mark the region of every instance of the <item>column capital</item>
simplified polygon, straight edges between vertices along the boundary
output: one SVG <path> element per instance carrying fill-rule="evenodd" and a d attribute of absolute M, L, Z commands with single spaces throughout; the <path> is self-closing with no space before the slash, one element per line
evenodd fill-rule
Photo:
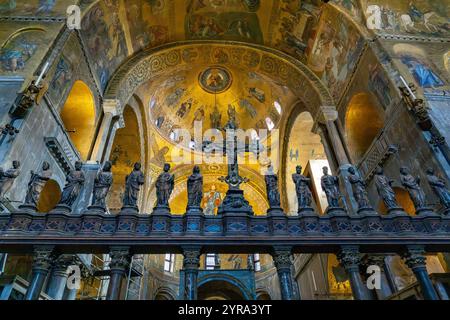
<path fill-rule="evenodd" d="M 196 270 L 198 269 L 200 265 L 201 247 L 194 246 L 196 247 L 183 247 L 183 269 L 188 270 Z"/>
<path fill-rule="evenodd" d="M 34 248 L 33 260 L 32 270 L 36 272 L 42 271 L 44 272 L 48 272 L 54 260 L 54 256 L 53 253 L 54 247 L 46 247 L 48 246 L 40 247 L 40 246 Z"/>
<path fill-rule="evenodd" d="M 385 264 L 385 259 L 386 255 L 378 254 L 369 254 L 365 260 L 367 265 L 375 265 L 381 268 L 383 268 Z"/>
<path fill-rule="evenodd" d="M 292 248 L 290 247 L 274 247 L 272 253 L 271 253 L 275 266 L 276 267 L 278 271 L 286 270 L 286 269 L 290 271 L 290 270 L 292 266 Z"/>
<path fill-rule="evenodd" d="M 359 270 L 359 267 L 361 263 L 361 255 L 359 251 L 359 247 L 357 246 L 346 246 L 341 248 L 341 250 L 337 253 L 337 257 L 341 265 L 347 270 Z"/>
<path fill-rule="evenodd" d="M 110 250 L 110 254 L 111 260 L 109 266 L 111 270 L 125 271 L 128 267 L 130 263 L 131 258 L 130 251 L 128 247 L 111 247 Z"/>
<path fill-rule="evenodd" d="M 319 110 L 318 119 L 319 122 L 325 124 L 330 121 L 334 122 L 335 121 L 338 119 L 338 113 L 335 106 L 321 106 Z"/>
<path fill-rule="evenodd" d="M 71 265 L 74 264 L 74 258 L 72 255 L 62 254 L 55 258 L 53 262 L 53 270 L 56 271 L 66 272 L 67 268 Z"/>
<path fill-rule="evenodd" d="M 120 113 L 120 109 L 119 111 L 120 105 L 120 101 L 117 99 L 104 99 L 102 103 L 103 112 L 106 113 L 110 113 L 114 116 L 121 114 Z"/>
<path fill-rule="evenodd" d="M 408 246 L 406 251 L 402 254 L 402 258 L 404 259 L 405 263 L 409 268 L 413 270 L 419 268 L 426 268 L 426 260 L 425 251 L 423 246 Z"/>

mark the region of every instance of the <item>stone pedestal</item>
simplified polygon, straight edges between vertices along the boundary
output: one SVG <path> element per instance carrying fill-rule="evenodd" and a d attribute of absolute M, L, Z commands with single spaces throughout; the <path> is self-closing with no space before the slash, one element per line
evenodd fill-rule
<path fill-rule="evenodd" d="M 253 214 L 253 210 L 246 199 L 244 198 L 244 194 L 243 190 L 237 189 L 229 189 L 227 192 L 225 197 L 218 209 L 218 214 L 231 213 L 252 216 Z"/>
<path fill-rule="evenodd" d="M 287 235 L 288 233 L 288 229 L 287 231 L 288 226 L 287 217 L 284 213 L 281 207 L 274 207 L 268 209 L 267 214 L 269 221 L 269 226 L 270 230 L 273 235 Z"/>
<path fill-rule="evenodd" d="M 170 208 L 167 206 L 156 206 L 153 211 L 151 215 L 152 220 L 151 229 L 151 233 L 156 234 L 166 235 L 170 233 L 170 223 L 171 215 Z"/>
<path fill-rule="evenodd" d="M 36 206 L 35 205 L 27 204 L 23 204 L 18 207 L 18 209 L 21 211 L 27 213 L 36 213 L 38 210 Z"/>
<path fill-rule="evenodd" d="M 184 217 L 184 226 L 185 234 L 194 235 L 200 235 L 202 230 L 202 222 L 203 212 L 201 208 L 202 207 L 187 207 L 187 209 L 186 213 Z"/>
<path fill-rule="evenodd" d="M 138 214 L 139 212 L 139 208 L 136 206 L 123 206 L 121 209 L 120 213 L 121 215 L 134 214 Z"/>
<path fill-rule="evenodd" d="M 72 208 L 66 205 L 62 204 L 59 204 L 53 209 L 48 213 L 52 214 L 56 213 L 57 214 L 70 214 L 72 212 Z"/>

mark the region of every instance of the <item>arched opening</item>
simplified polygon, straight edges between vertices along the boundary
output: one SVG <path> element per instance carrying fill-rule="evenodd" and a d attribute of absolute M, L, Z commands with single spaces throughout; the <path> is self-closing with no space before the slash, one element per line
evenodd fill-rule
<path fill-rule="evenodd" d="M 340 264 L 335 254 L 328 254 L 327 260 L 328 278 L 329 294 L 336 297 L 347 298 L 352 296 L 352 292 L 348 275 L 346 271 Z"/>
<path fill-rule="evenodd" d="M 169 291 L 171 290 L 164 288 L 160 288 L 162 289 L 159 289 L 155 296 L 155 300 L 175 300 L 174 296 L 172 292 Z"/>
<path fill-rule="evenodd" d="M 228 281 L 215 280 L 213 281 L 209 281 L 198 287 L 198 299 L 201 300 L 245 300 L 245 296 L 239 288 Z"/>
<path fill-rule="evenodd" d="M 321 191 L 320 186 L 321 167 L 325 165 L 329 167 L 324 148 L 322 144 L 320 135 L 313 133 L 312 130 L 314 124 L 314 120 L 309 112 L 304 111 L 298 114 L 294 119 L 287 136 L 289 137 L 284 151 L 286 155 L 285 162 L 285 175 L 286 193 L 289 211 L 292 213 L 297 212 L 298 206 L 294 182 L 292 180 L 292 174 L 296 172 L 296 165 L 302 166 L 302 173 L 311 178 L 311 190 L 313 194 L 313 202 L 312 206 L 320 206 Z"/>
<path fill-rule="evenodd" d="M 415 209 L 414 204 L 410 198 L 408 193 L 406 190 L 399 187 L 393 187 L 395 194 L 396 199 L 399 206 L 403 208 L 407 213 L 411 215 L 415 215 Z M 380 201 L 379 207 L 379 211 L 384 214 L 387 214 L 387 209 L 383 201 Z"/>
<path fill-rule="evenodd" d="M 54 180 L 49 180 L 45 185 L 40 195 L 40 197 L 37 206 L 39 212 L 48 212 L 54 208 L 58 203 L 60 201 L 61 195 L 61 190 L 59 184 Z"/>
<path fill-rule="evenodd" d="M 67 99 L 66 102 L 61 111 L 61 117 L 65 127 L 73 143 L 79 152 L 82 159 L 87 160 L 95 132 L 95 102 L 91 91 L 87 85 L 82 81 L 76 81 L 73 86 Z"/>
<path fill-rule="evenodd" d="M 384 115 L 382 110 L 379 106 L 376 99 L 369 93 L 358 93 L 352 97 L 347 108 L 345 120 L 345 128 L 348 148 L 352 158 L 355 162 L 359 161 L 364 155 L 375 139 L 384 125 Z"/>
<path fill-rule="evenodd" d="M 120 210 L 122 206 L 122 197 L 124 190 L 126 177 L 132 170 L 135 162 L 141 162 L 141 147 L 138 120 L 133 108 L 127 105 L 123 111 L 123 115 L 125 126 L 117 130 L 114 140 L 110 157 L 110 161 L 113 163 L 112 171 L 114 179 L 108 201 L 108 206 L 110 210 Z"/>

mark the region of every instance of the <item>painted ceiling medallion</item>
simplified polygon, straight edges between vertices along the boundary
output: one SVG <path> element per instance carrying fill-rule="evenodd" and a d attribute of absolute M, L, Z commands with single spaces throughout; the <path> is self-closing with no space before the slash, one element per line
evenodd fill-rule
<path fill-rule="evenodd" d="M 214 94 L 215 93 L 221 93 L 227 91 L 231 85 L 232 81 L 232 77 L 230 72 L 226 68 L 219 66 L 212 66 L 200 73 L 199 78 L 199 84 L 206 92 Z"/>

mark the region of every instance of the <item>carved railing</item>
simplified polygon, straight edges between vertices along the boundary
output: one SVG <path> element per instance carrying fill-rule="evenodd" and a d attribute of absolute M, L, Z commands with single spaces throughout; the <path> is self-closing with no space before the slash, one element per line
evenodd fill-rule
<path fill-rule="evenodd" d="M 227 213 L 222 216 L 153 214 L 125 214 L 111 215 L 89 212 L 78 215 L 58 213 L 43 214 L 42 213 L 18 212 L 0 215 L 0 252 L 29 252 L 37 245 L 55 245 L 65 252 L 81 253 L 108 252 L 110 246 L 117 246 L 121 245 L 131 247 L 134 253 L 180 252 L 183 245 L 198 245 L 215 253 L 230 252 L 262 253 L 267 252 L 275 245 L 287 245 L 293 248 L 293 252 L 304 253 L 335 252 L 343 245 L 359 245 L 365 252 L 379 252 L 394 251 L 405 245 L 424 245 L 429 252 L 450 251 L 450 217 L 437 215 L 431 212 L 416 216 L 410 216 L 401 211 L 393 214 L 383 216 L 373 212 L 352 216 L 347 215 L 343 210 L 321 216 L 311 213 L 295 216 L 245 216 Z"/>

